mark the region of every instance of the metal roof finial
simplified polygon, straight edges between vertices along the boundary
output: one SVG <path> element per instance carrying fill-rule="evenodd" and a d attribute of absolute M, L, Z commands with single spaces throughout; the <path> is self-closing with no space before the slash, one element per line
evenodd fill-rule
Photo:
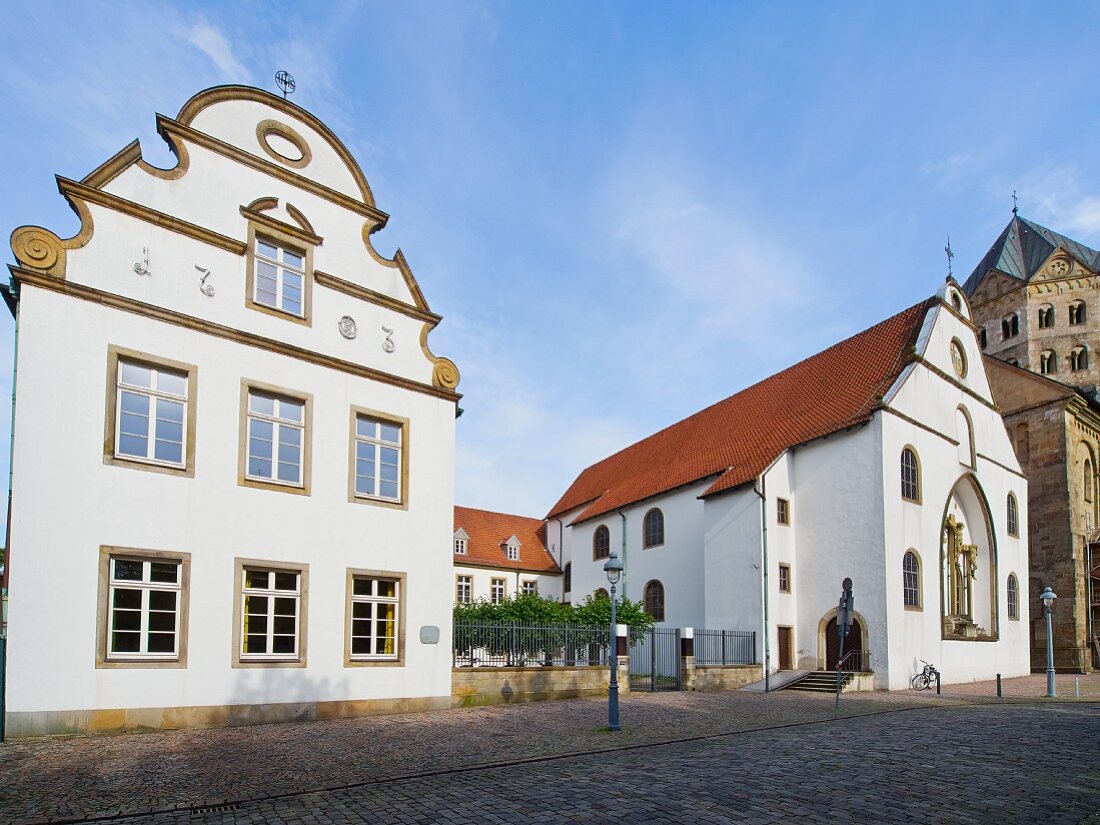
<path fill-rule="evenodd" d="M 947 239 L 947 243 L 945 247 L 945 252 L 947 256 L 948 266 L 948 280 L 953 279 L 952 261 L 955 256 L 950 243 L 950 237 L 948 234 Z"/>
<path fill-rule="evenodd" d="M 290 73 L 285 70 L 279 70 L 275 75 L 275 81 L 277 86 L 283 93 L 284 100 L 287 99 L 288 94 L 293 93 L 296 87 L 294 79 Z"/>
<path fill-rule="evenodd" d="M 1014 189 L 1012 194 L 1013 204 L 1012 212 L 1015 216 L 1018 212 L 1018 200 L 1016 190 Z"/>

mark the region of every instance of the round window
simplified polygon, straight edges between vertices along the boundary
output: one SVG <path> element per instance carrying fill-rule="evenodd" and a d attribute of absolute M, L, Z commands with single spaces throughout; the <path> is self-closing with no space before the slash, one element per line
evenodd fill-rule
<path fill-rule="evenodd" d="M 257 126 L 256 133 L 259 144 L 266 154 L 282 164 L 295 168 L 303 168 L 311 161 L 311 152 L 304 138 L 288 125 L 272 120 L 263 120 Z"/>

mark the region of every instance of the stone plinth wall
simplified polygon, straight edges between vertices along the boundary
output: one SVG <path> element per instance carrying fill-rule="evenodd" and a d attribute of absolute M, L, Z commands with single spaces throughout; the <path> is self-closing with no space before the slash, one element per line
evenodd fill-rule
<path fill-rule="evenodd" d="M 692 662 L 685 661 L 681 667 L 683 689 L 698 691 L 719 691 L 734 690 L 764 678 L 762 666 L 758 664 L 740 665 L 696 665 Z"/>
<path fill-rule="evenodd" d="M 566 667 L 562 666 L 494 667 L 454 668 L 452 674 L 452 704 L 456 707 L 468 707 L 509 702 L 523 702 L 607 695 L 609 677 L 607 667 L 589 666 Z M 628 679 L 624 684 L 622 668 L 620 668 L 620 692 L 628 690 Z"/>

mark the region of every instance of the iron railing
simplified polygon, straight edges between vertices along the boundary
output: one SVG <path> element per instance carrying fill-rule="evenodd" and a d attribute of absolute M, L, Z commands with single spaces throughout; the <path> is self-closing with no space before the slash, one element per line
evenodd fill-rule
<path fill-rule="evenodd" d="M 756 634 L 752 631 L 718 630 L 694 629 L 694 649 L 695 665 L 702 665 L 757 664 L 756 641 Z"/>
<path fill-rule="evenodd" d="M 454 626 L 453 663 L 455 667 L 560 666 L 608 666 L 610 629 L 606 627 L 593 627 L 565 624 L 495 623 L 491 624 L 456 622 Z"/>
<path fill-rule="evenodd" d="M 843 660 L 838 663 L 832 663 L 831 669 L 835 671 L 858 673 L 859 672 L 870 672 L 871 658 L 869 650 L 854 650 L 845 652 Z"/>

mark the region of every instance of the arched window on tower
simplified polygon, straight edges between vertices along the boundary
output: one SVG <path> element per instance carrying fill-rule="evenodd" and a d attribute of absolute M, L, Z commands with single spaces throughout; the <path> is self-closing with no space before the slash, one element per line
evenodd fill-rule
<path fill-rule="evenodd" d="M 906 446 L 901 452 L 901 494 L 903 499 L 920 503 L 920 470 L 918 458 L 914 449 Z"/>
<path fill-rule="evenodd" d="M 610 535 L 609 528 L 605 525 L 599 525 L 593 535 L 593 559 L 597 560 L 609 558 L 610 552 Z"/>
<path fill-rule="evenodd" d="M 1085 323 L 1086 319 L 1086 303 L 1082 300 L 1078 300 L 1070 304 L 1069 309 L 1069 325 L 1076 325 Z"/>
<path fill-rule="evenodd" d="M 1039 307 L 1038 312 L 1038 324 L 1039 328 L 1049 328 L 1055 326 L 1055 314 L 1054 307 L 1050 304 L 1044 304 Z"/>
<path fill-rule="evenodd" d="M 663 513 L 659 508 L 653 508 L 647 512 L 643 520 L 643 548 L 650 548 L 664 544 L 665 538 L 664 520 Z"/>
<path fill-rule="evenodd" d="M 1019 317 L 1017 313 L 1013 312 L 1006 316 L 1002 321 L 1002 338 L 1006 340 L 1014 337 L 1019 334 Z"/>
<path fill-rule="evenodd" d="M 1089 366 L 1089 356 L 1087 347 L 1083 346 L 1077 346 L 1070 352 L 1070 366 L 1072 371 L 1076 371 L 1087 370 Z"/>
<path fill-rule="evenodd" d="M 1014 573 L 1010 573 L 1007 584 L 1007 598 L 1008 618 L 1014 620 L 1019 620 L 1019 590 L 1018 581 Z"/>
<path fill-rule="evenodd" d="M 1045 375 L 1050 374 L 1055 374 L 1057 371 L 1057 354 L 1052 350 L 1047 350 L 1041 353 L 1040 360 L 1040 372 Z"/>
<path fill-rule="evenodd" d="M 665 592 L 663 584 L 657 580 L 652 580 L 646 584 L 644 594 L 645 612 L 656 622 L 664 621 L 665 615 Z"/>

